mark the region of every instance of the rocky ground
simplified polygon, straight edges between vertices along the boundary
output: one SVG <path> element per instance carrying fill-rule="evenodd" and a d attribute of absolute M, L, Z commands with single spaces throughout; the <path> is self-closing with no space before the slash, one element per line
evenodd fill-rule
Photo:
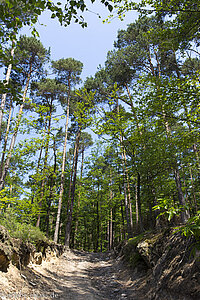
<path fill-rule="evenodd" d="M 145 299 L 138 296 L 134 295 L 133 282 L 129 274 L 125 269 L 120 259 L 114 260 L 111 256 L 111 254 L 91 253 L 72 251 L 67 251 L 59 258 L 53 258 L 49 261 L 43 261 L 41 265 L 31 264 L 23 270 L 21 271 L 11 264 L 7 272 L 0 272 L 0 299 L 55 299 L 82 300 L 96 300 L 127 299 Z"/>

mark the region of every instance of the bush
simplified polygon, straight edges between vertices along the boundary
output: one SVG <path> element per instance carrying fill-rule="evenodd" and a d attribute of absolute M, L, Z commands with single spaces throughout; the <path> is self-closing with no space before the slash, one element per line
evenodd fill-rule
<path fill-rule="evenodd" d="M 36 244 L 37 242 L 42 240 L 46 241 L 47 239 L 44 234 L 44 233 L 40 231 L 40 229 L 26 222 L 25 223 L 21 223 L 19 222 L 15 212 L 11 209 L 9 209 L 0 216 L 0 225 L 4 226 L 8 231 L 11 237 L 20 239 L 25 242 L 32 242 L 30 243 Z"/>

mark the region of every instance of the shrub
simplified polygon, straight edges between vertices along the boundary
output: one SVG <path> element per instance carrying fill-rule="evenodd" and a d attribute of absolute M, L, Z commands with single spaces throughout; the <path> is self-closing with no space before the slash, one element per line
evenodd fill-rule
<path fill-rule="evenodd" d="M 11 237 L 17 238 L 22 240 L 25 242 L 30 242 L 34 244 L 41 240 L 47 240 L 43 232 L 40 231 L 40 229 L 26 222 L 22 223 L 19 222 L 15 211 L 11 209 L 10 209 L 1 214 L 0 221 L 0 225 L 4 226 L 8 231 Z"/>

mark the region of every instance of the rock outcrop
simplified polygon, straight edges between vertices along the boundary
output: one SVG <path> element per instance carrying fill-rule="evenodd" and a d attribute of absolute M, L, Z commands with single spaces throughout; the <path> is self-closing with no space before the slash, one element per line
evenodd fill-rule
<path fill-rule="evenodd" d="M 169 229 L 161 233 L 148 233 L 141 235 L 129 240 L 125 246 L 121 247 L 120 253 L 134 270 L 134 272 L 138 272 L 138 276 L 146 276 L 144 281 L 145 283 L 144 291 L 147 292 L 143 299 L 160 300 L 171 299 L 180 300 L 184 300 L 200 299 L 200 260 L 199 253 L 196 249 L 196 242 L 194 238 L 187 239 L 178 232 L 176 232 L 172 229 Z"/>
<path fill-rule="evenodd" d="M 53 243 L 55 242 L 45 241 L 39 241 L 34 245 L 30 243 L 25 243 L 18 239 L 11 238 L 9 235 L 7 230 L 2 226 L 0 226 L 0 271 L 7 272 L 8 268 L 11 263 L 20 269 L 26 266 L 31 262 L 38 264 L 42 264 L 42 260 L 46 260 L 50 259 L 50 257 L 54 256 L 59 257 L 64 251 L 64 246 Z"/>

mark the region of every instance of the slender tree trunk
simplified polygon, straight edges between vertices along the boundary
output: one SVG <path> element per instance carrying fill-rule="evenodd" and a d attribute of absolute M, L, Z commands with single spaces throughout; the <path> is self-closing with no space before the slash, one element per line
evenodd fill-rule
<path fill-rule="evenodd" d="M 77 170 L 78 159 L 79 145 L 81 130 L 81 128 L 79 128 L 76 139 L 76 154 L 74 171 L 73 182 L 71 194 L 71 201 L 70 210 L 68 215 L 68 219 L 66 224 L 65 239 L 65 244 L 68 248 L 69 246 L 71 232 L 72 220 L 73 209 L 75 193 L 76 180 Z"/>
<path fill-rule="evenodd" d="M 120 203 L 121 215 L 122 225 L 121 232 L 121 236 L 122 238 L 120 239 L 125 240 L 125 227 L 124 212 L 124 207 L 122 199 Z M 122 192 L 121 186 L 119 181 L 119 192 L 121 196 Z M 118 173 L 119 175 L 119 170 Z"/>
<path fill-rule="evenodd" d="M 4 163 L 4 161 L 6 150 L 8 138 L 10 127 L 11 118 L 12 112 L 12 100 L 11 98 L 10 103 L 9 114 L 7 122 L 6 135 L 5 133 L 4 145 L 2 155 L 1 161 L 0 172 L 0 177 L 2 176 L 2 172 Z"/>
<path fill-rule="evenodd" d="M 84 158 L 84 149 L 83 147 L 82 153 L 81 168 L 80 180 L 79 184 L 79 188 L 78 201 L 77 208 L 79 212 L 80 205 L 81 195 L 82 177 L 83 172 Z M 75 226 L 75 239 L 78 231 L 79 220 L 77 216 Z"/>
<path fill-rule="evenodd" d="M 42 142 L 39 153 L 39 156 L 37 165 L 36 174 L 38 174 L 41 160 L 42 156 L 43 148 L 45 139 L 43 139 Z M 34 192 L 31 199 L 31 203 L 33 204 L 34 203 L 34 199 L 36 195 L 35 194 Z M 45 130 L 44 135 L 45 137 L 46 131 L 46 127 L 47 123 L 45 126 Z M 34 180 L 34 184 L 38 183 L 36 182 L 38 181 Z"/>
<path fill-rule="evenodd" d="M 127 224 L 127 228 L 128 238 L 132 237 L 133 234 L 132 229 L 130 218 L 130 209 L 128 200 L 127 185 L 127 181 L 125 167 L 125 161 L 123 149 L 122 142 L 122 136 L 120 135 L 121 152 L 122 162 L 123 171 L 124 189 L 124 195 L 125 211 L 126 218 Z"/>
<path fill-rule="evenodd" d="M 31 76 L 32 70 L 32 64 L 30 64 L 29 73 L 27 79 L 25 88 L 22 99 L 22 103 L 20 107 L 16 124 L 13 135 L 11 141 L 9 150 L 2 172 L 0 180 L 0 190 L 2 190 L 4 186 L 5 182 L 5 180 L 10 163 L 10 162 L 12 155 L 12 151 L 13 151 L 17 135 L 21 120 L 22 116 L 23 109 L 26 98 L 27 93 Z"/>
<path fill-rule="evenodd" d="M 66 217 L 68 217 L 69 210 L 71 201 L 72 183 L 73 185 L 73 176 L 75 169 L 76 154 L 77 152 L 77 144 L 75 141 L 74 150 L 73 159 L 70 175 L 70 179 L 69 190 L 68 194 L 67 209 Z"/>
<path fill-rule="evenodd" d="M 0 113 L 0 142 L 1 140 L 2 126 L 3 114 L 6 101 L 7 93 L 3 93 L 5 94 L 2 94 L 1 100 Z M 12 64 L 10 63 L 8 66 L 8 67 L 5 80 L 4 86 L 8 85 L 10 78 L 10 76 L 12 68 Z M 15 47 L 15 43 L 13 40 L 12 44 L 11 53 L 11 58 L 13 58 L 14 54 Z"/>
<path fill-rule="evenodd" d="M 131 230 L 130 217 L 128 203 L 127 190 L 126 177 L 124 164 L 124 160 L 123 153 L 120 155 L 122 155 L 122 159 L 123 173 L 124 185 L 123 183 L 124 187 L 124 198 L 125 208 L 125 212 L 127 224 L 127 228 L 128 238 L 132 237 L 132 232 Z"/>
<path fill-rule="evenodd" d="M 199 153 L 196 143 L 194 143 L 193 146 L 193 150 L 195 154 L 197 162 L 198 170 L 198 174 L 200 174 L 200 162 Z M 190 133 L 192 133 L 192 127 L 188 119 L 188 113 L 189 115 L 188 111 L 187 106 L 183 103 L 184 110 L 187 121 L 186 122 Z"/>
<path fill-rule="evenodd" d="M 112 183 L 112 172 L 110 169 L 110 200 L 109 198 L 110 206 L 110 213 L 109 228 L 109 249 L 110 251 L 113 247 L 113 215 L 112 202 L 113 198 Z"/>
<path fill-rule="evenodd" d="M 62 205 L 62 200 L 64 188 L 64 184 L 65 174 L 64 176 L 66 157 L 66 151 L 68 132 L 69 114 L 70 97 L 71 89 L 70 81 L 68 78 L 68 87 L 69 89 L 67 101 L 67 112 L 65 130 L 65 139 L 63 149 L 62 167 L 61 172 L 61 179 L 60 190 L 58 206 L 57 216 L 56 221 L 56 225 L 54 235 L 54 242 L 57 242 L 58 240 L 58 236 L 60 220 Z"/>
<path fill-rule="evenodd" d="M 96 206 L 96 239 L 95 248 L 95 252 L 97 252 L 99 247 L 99 237 L 100 229 L 99 218 L 100 220 L 99 215 L 99 182 L 98 184 L 98 194 Z"/>
<path fill-rule="evenodd" d="M 137 176 L 137 182 L 135 188 L 136 186 L 135 190 L 136 206 L 136 222 L 137 230 L 138 232 L 142 232 L 144 230 L 143 225 L 143 221 L 141 208 L 141 204 L 140 189 L 140 175 L 138 171 Z"/>
<path fill-rule="evenodd" d="M 53 102 L 53 98 L 51 98 L 51 101 L 49 107 L 50 109 L 48 119 L 49 120 L 48 125 L 46 141 L 45 150 L 45 154 L 43 170 L 43 175 L 41 187 L 41 200 L 39 202 L 39 212 L 37 220 L 36 227 L 40 227 L 41 215 L 42 204 L 44 200 L 45 186 L 46 178 L 47 162 L 48 158 L 49 144 L 50 136 L 51 126 L 52 114 Z"/>
<path fill-rule="evenodd" d="M 182 186 L 181 182 L 180 175 L 177 163 L 177 161 L 173 154 L 172 155 L 175 165 L 173 170 L 176 184 L 178 195 L 179 202 L 181 206 L 185 206 L 186 204 L 185 198 L 182 190 Z M 168 121 L 166 117 L 165 109 L 164 108 L 162 104 L 162 113 L 165 126 L 166 132 L 166 134 L 170 142 L 171 136 L 171 129 L 168 123 Z M 189 217 L 189 211 L 183 208 L 181 212 L 181 219 L 182 223 L 186 223 Z"/>
<path fill-rule="evenodd" d="M 51 174 L 50 183 L 50 193 L 48 201 L 47 215 L 46 220 L 46 236 L 49 237 L 49 221 L 51 209 L 51 204 L 53 197 L 53 189 L 55 182 L 54 175 L 55 177 L 56 171 L 57 160 L 56 153 L 56 148 L 55 137 L 54 139 L 54 165 L 53 174 Z"/>
<path fill-rule="evenodd" d="M 121 153 L 122 161 L 123 173 L 124 185 L 123 183 L 124 189 L 124 196 L 125 212 L 127 224 L 127 228 L 128 238 L 132 237 L 132 232 L 130 220 L 129 208 L 128 203 L 127 190 L 127 186 L 125 170 L 125 162 L 123 148 L 122 142 L 123 142 L 122 134 L 120 132 L 120 143 Z M 119 105 L 118 101 L 116 102 L 117 106 L 117 111 L 119 115 Z"/>
<path fill-rule="evenodd" d="M 178 191 L 178 196 L 180 205 L 184 207 L 186 204 L 186 202 L 183 194 L 181 182 L 180 178 L 180 174 L 177 166 L 174 170 L 174 174 L 176 182 L 176 184 Z M 189 217 L 189 211 L 187 209 L 183 208 L 181 212 L 181 219 L 182 223 L 186 223 Z"/>
<path fill-rule="evenodd" d="M 194 202 L 195 210 L 196 213 L 198 211 L 197 200 L 196 198 L 194 185 L 192 172 L 191 167 L 189 167 L 190 177 L 192 188 Z"/>
<path fill-rule="evenodd" d="M 127 187 L 128 194 L 127 192 L 128 196 L 128 202 L 129 208 L 130 220 L 131 232 L 133 232 L 133 215 L 132 210 L 131 195 L 130 190 L 129 177 L 127 165 L 126 152 L 124 147 L 123 147 L 124 163 L 125 171 L 126 175 Z"/>
<path fill-rule="evenodd" d="M 141 137 L 143 134 L 140 128 L 138 119 L 135 108 L 133 102 L 132 97 L 131 95 L 127 84 L 125 84 L 126 89 L 129 97 L 131 108 L 136 124 L 138 131 Z"/>
<path fill-rule="evenodd" d="M 182 174 L 184 175 L 182 175 L 184 187 L 185 193 L 185 197 L 187 203 L 188 201 L 188 191 L 186 181 L 184 169 L 183 165 L 181 162 L 181 166 Z"/>

